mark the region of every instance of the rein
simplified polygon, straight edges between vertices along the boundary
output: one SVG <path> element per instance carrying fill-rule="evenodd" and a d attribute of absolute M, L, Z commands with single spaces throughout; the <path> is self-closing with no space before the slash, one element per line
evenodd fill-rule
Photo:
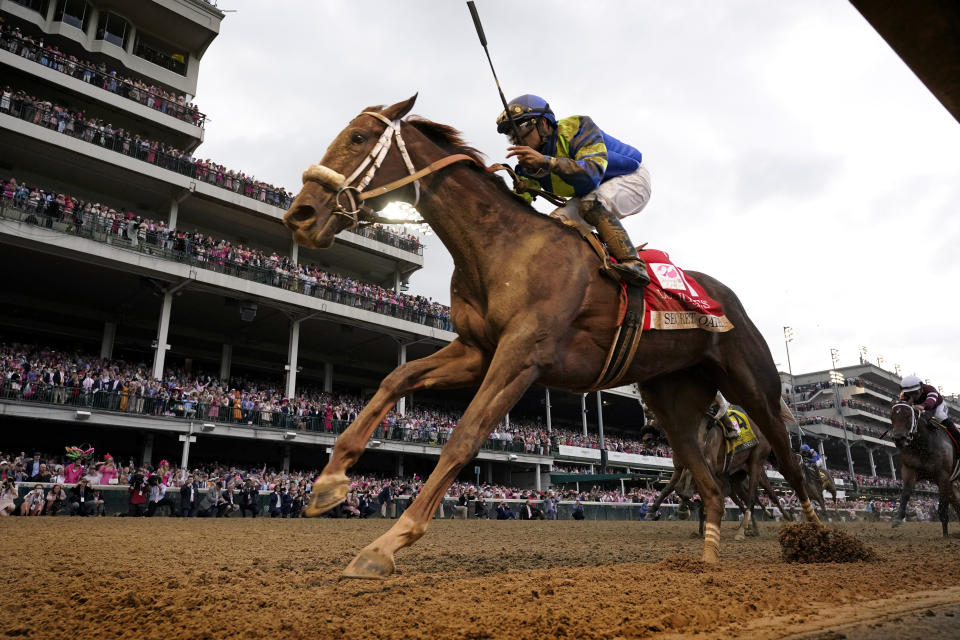
<path fill-rule="evenodd" d="M 379 222 L 386 224 L 419 223 L 423 220 L 396 220 L 384 218 L 364 204 L 365 200 L 383 195 L 413 182 L 415 197 L 412 207 L 416 208 L 420 198 L 420 178 L 457 162 L 466 161 L 477 162 L 467 154 L 454 154 L 436 161 L 419 171 L 415 169 L 401 134 L 402 120 L 391 121 L 380 113 L 364 112 L 360 115 L 368 115 L 384 122 L 386 128 L 376 144 L 348 178 L 338 172 L 320 164 L 311 165 L 302 175 L 303 183 L 311 181 L 335 191 L 333 214 L 346 217 L 351 221 L 350 229 Z M 365 191 L 393 145 L 394 138 L 409 175 L 369 191 Z M 367 173 L 354 185 L 365 168 Z M 345 196 L 347 203 L 342 202 Z"/>

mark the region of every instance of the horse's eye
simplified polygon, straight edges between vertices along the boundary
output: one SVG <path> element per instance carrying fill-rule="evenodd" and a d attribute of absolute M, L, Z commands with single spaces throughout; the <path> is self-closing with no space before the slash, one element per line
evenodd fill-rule
<path fill-rule="evenodd" d="M 366 142 L 366 138 L 362 134 L 356 133 L 351 137 L 351 142 L 358 145 Z"/>

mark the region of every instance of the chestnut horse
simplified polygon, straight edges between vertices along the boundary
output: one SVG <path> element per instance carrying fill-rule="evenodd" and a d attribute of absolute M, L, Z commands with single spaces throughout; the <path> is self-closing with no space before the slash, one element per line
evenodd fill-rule
<path fill-rule="evenodd" d="M 579 393 L 593 390 L 614 338 L 619 306 L 619 285 L 600 273 L 601 261 L 575 231 L 528 206 L 483 167 L 480 153 L 465 145 L 453 128 L 416 117 L 403 121 L 415 102 L 416 96 L 388 107 L 371 107 L 355 117 L 330 145 L 321 163 L 305 170 L 304 185 L 283 218 L 297 243 L 310 248 L 330 248 L 337 233 L 374 215 L 366 204 L 386 205 L 384 195 L 413 204 L 449 251 L 455 264 L 451 284 L 451 321 L 459 337 L 434 354 L 399 366 L 383 380 L 377 392 L 338 441 L 313 489 L 307 515 L 318 515 L 344 501 L 348 485 L 347 470 L 358 460 L 374 430 L 400 398 L 422 389 L 477 388 L 476 393 L 444 448 L 421 493 L 390 530 L 362 550 L 345 569 L 346 577 L 383 578 L 395 571 L 394 553 L 421 538 L 451 482 L 477 453 L 492 429 L 534 383 Z M 696 426 L 718 390 L 750 413 L 782 462 L 784 474 L 802 499 L 808 519 L 819 522 L 805 493 L 801 472 L 792 456 L 781 410 L 780 379 L 767 345 L 732 291 L 708 275 L 690 273 L 723 308 L 735 328 L 721 334 L 695 329 L 647 332 L 619 385 L 636 382 L 659 419 L 677 458 L 693 473 L 706 506 L 707 526 L 702 560 L 717 563 L 723 505 L 720 489 L 698 446 Z"/>
<path fill-rule="evenodd" d="M 960 519 L 960 492 L 956 479 L 958 460 L 946 430 L 929 420 L 922 419 L 919 411 L 905 401 L 898 400 L 893 403 L 890 416 L 892 426 L 891 431 L 901 459 L 901 476 L 903 484 L 898 512 L 892 527 L 903 526 L 907 507 L 917 479 L 929 479 L 938 485 L 939 494 L 938 515 L 942 525 L 942 533 L 945 538 L 948 534 L 949 508 L 951 503 Z"/>

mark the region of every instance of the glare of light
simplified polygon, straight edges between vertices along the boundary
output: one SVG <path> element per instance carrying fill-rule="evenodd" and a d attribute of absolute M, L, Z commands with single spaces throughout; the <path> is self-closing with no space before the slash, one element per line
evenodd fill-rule
<path fill-rule="evenodd" d="M 429 226 L 416 209 L 410 203 L 399 201 L 391 201 L 381 210 L 377 213 L 386 220 L 380 224 L 386 224 L 395 225 L 403 231 L 407 233 L 418 233 L 424 235 L 428 235 L 431 231 Z"/>

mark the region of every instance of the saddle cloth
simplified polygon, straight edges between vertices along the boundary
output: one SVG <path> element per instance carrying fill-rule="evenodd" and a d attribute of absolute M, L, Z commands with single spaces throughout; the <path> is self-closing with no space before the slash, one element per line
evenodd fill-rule
<path fill-rule="evenodd" d="M 758 440 L 752 428 L 752 424 L 747 416 L 742 409 L 732 407 L 727 411 L 730 418 L 736 423 L 739 428 L 739 434 L 737 438 L 726 441 L 726 451 L 728 456 L 732 456 L 743 450 L 751 448 L 758 444 Z"/>
<path fill-rule="evenodd" d="M 727 319 L 720 304 L 709 296 L 703 287 L 681 269 L 672 263 L 667 253 L 659 250 L 650 249 L 640 251 L 638 256 L 646 262 L 652 283 L 643 290 L 646 303 L 646 311 L 644 321 L 644 330 L 700 329 L 713 332 L 726 332 L 733 328 L 733 324 Z"/>

